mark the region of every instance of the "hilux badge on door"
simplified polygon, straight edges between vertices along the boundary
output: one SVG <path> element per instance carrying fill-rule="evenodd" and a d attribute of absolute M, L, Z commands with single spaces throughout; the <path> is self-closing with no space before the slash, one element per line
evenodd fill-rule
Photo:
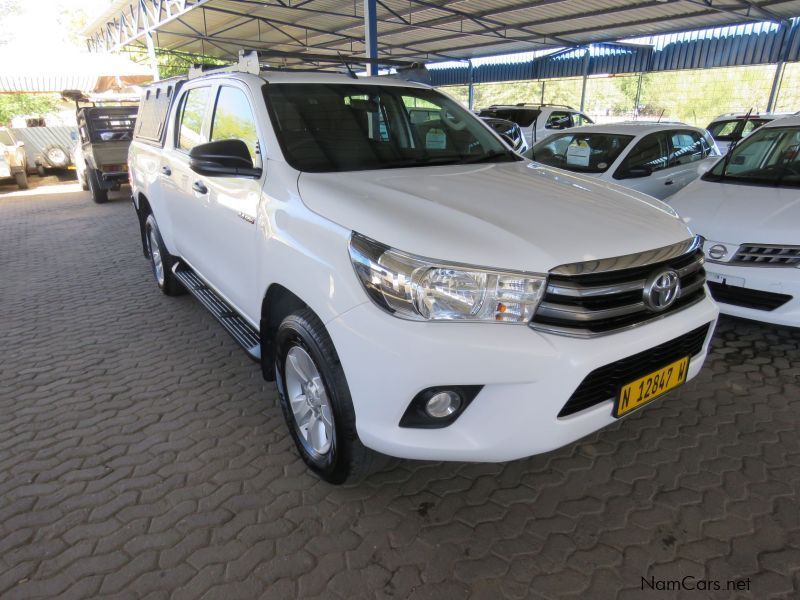
<path fill-rule="evenodd" d="M 643 300 L 646 306 L 652 311 L 659 312 L 667 309 L 674 303 L 680 293 L 680 279 L 678 273 L 673 270 L 667 270 L 654 273 L 647 280 L 643 292 Z"/>

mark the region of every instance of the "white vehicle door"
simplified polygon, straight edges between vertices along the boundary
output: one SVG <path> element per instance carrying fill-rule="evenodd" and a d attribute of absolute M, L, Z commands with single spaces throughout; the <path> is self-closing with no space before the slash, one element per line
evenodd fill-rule
<path fill-rule="evenodd" d="M 179 255 L 188 261 L 191 266 L 202 271 L 204 267 L 203 255 L 205 242 L 196 235 L 201 225 L 208 217 L 207 199 L 192 188 L 198 177 L 189 167 L 189 151 L 195 146 L 208 141 L 208 117 L 212 88 L 211 84 L 203 86 L 184 88 L 175 117 L 174 135 L 165 144 L 159 175 L 161 179 L 162 197 L 172 225 L 171 231 L 173 240 Z"/>
<path fill-rule="evenodd" d="M 644 136 L 629 150 L 627 155 L 613 175 L 614 180 L 623 185 L 662 199 L 671 194 L 675 183 L 675 169 L 668 168 L 670 152 L 670 145 L 667 132 L 656 132 Z"/>
<path fill-rule="evenodd" d="M 213 286 L 243 314 L 255 314 L 251 305 L 257 297 L 256 289 L 257 247 L 257 212 L 264 173 L 258 131 L 251 98 L 246 86 L 233 81 L 220 84 L 216 91 L 209 132 L 209 141 L 240 140 L 247 146 L 253 166 L 262 170 L 259 177 L 223 175 L 214 176 L 194 175 L 201 189 L 207 190 L 199 198 L 206 215 L 198 224 L 196 235 L 203 241 L 202 264 L 202 273 Z"/>

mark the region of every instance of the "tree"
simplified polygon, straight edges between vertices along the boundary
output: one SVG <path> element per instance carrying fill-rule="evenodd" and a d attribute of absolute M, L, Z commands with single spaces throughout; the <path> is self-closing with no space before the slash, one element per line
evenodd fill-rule
<path fill-rule="evenodd" d="M 58 105 L 58 96 L 47 94 L 29 94 L 15 93 L 13 94 L 0 94 L 0 124 L 7 124 L 14 117 L 20 116 L 35 115 L 40 116 L 54 111 Z"/>

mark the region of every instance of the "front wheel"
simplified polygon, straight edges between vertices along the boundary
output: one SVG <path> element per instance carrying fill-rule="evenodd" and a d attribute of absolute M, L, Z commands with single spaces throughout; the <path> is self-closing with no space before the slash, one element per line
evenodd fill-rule
<path fill-rule="evenodd" d="M 153 275 L 160 290 L 168 296 L 176 296 L 185 293 L 185 289 L 173 273 L 172 268 L 175 263 L 175 258 L 168 253 L 165 247 L 157 226 L 154 216 L 150 213 L 145 222 L 145 230 L 148 254 L 150 261 Z"/>
<path fill-rule="evenodd" d="M 15 181 L 17 185 L 19 190 L 27 190 L 29 188 L 27 175 L 24 171 L 15 173 Z"/>
<path fill-rule="evenodd" d="M 304 462 L 322 479 L 333 484 L 358 481 L 376 469 L 382 457 L 362 444 L 356 432 L 355 414 L 345 375 L 331 339 L 318 317 L 308 308 L 287 316 L 279 326 L 276 336 L 276 381 L 283 413 L 293 439 Z"/>
<path fill-rule="evenodd" d="M 39 163 L 36 167 L 37 174 L 41 177 L 45 177 L 46 176 L 46 172 L 44 166 L 40 164 Z"/>

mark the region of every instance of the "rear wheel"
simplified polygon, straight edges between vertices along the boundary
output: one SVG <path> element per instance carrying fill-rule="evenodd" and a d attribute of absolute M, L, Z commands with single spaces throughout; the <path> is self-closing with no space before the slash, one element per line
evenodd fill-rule
<path fill-rule="evenodd" d="M 383 464 L 383 456 L 367 448 L 361 443 L 356 431 L 354 410 L 345 375 L 331 339 L 318 317 L 309 309 L 303 309 L 286 317 L 279 327 L 276 336 L 276 380 L 283 413 L 293 439 L 304 462 L 320 477 L 329 483 L 338 484 L 360 480 Z"/>
<path fill-rule="evenodd" d="M 27 175 L 23 170 L 22 172 L 18 172 L 14 174 L 15 180 L 17 185 L 20 190 L 25 190 L 29 188 Z"/>
<path fill-rule="evenodd" d="M 160 290 L 168 296 L 182 295 L 186 291 L 171 270 L 177 260 L 167 252 L 157 226 L 154 216 L 149 214 L 145 223 L 145 236 L 148 253 L 154 278 Z"/>
<path fill-rule="evenodd" d="M 108 198 L 108 191 L 102 188 L 99 178 L 95 169 L 89 168 L 87 166 L 86 176 L 88 180 L 88 186 L 94 202 L 99 204 L 107 202 Z"/>

